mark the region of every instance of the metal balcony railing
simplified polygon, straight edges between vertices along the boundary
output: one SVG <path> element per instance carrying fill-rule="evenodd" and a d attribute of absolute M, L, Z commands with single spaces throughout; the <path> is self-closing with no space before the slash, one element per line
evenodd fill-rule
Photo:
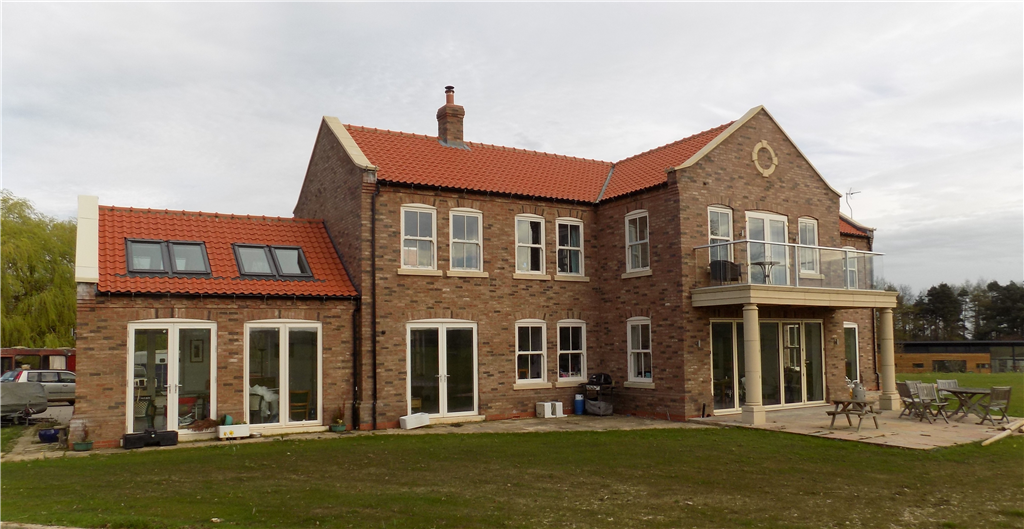
<path fill-rule="evenodd" d="M 734 284 L 751 284 L 795 287 L 867 290 L 883 290 L 883 277 L 882 254 L 846 248 L 835 248 L 753 240 L 738 240 L 694 247 L 696 267 L 697 287 L 716 286 Z"/>

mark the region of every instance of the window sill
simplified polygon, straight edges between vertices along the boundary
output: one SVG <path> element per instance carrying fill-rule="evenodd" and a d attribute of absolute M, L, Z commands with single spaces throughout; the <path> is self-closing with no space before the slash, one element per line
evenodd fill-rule
<path fill-rule="evenodd" d="M 520 273 L 513 273 L 513 279 L 536 280 L 550 280 L 552 276 L 542 274 Z"/>
<path fill-rule="evenodd" d="M 577 387 L 582 384 L 586 383 L 587 380 L 584 378 L 579 378 L 577 379 L 567 379 L 559 380 L 556 384 L 556 388 L 573 387 Z"/>
<path fill-rule="evenodd" d="M 490 273 L 478 271 L 464 270 L 449 270 L 445 273 L 447 277 L 460 277 L 483 278 L 488 278 Z"/>
<path fill-rule="evenodd" d="M 442 276 L 443 272 L 439 270 L 433 269 L 420 269 L 404 268 L 400 268 L 395 272 L 399 275 L 422 276 Z"/>
<path fill-rule="evenodd" d="M 523 390 L 544 389 L 552 388 L 552 384 L 547 382 L 518 382 L 513 386 L 513 390 Z"/>
<path fill-rule="evenodd" d="M 589 282 L 590 278 L 585 276 L 563 275 L 556 274 L 553 278 L 556 281 L 582 282 Z"/>
<path fill-rule="evenodd" d="M 624 389 L 625 388 L 651 389 L 655 389 L 655 384 L 652 382 L 628 381 L 623 384 Z"/>
<path fill-rule="evenodd" d="M 824 274 L 802 271 L 801 271 L 799 275 L 800 278 L 811 279 L 824 279 Z"/>
<path fill-rule="evenodd" d="M 622 279 L 634 278 L 635 277 L 651 276 L 652 272 L 649 268 L 644 270 L 640 270 L 623 273 L 621 276 Z"/>

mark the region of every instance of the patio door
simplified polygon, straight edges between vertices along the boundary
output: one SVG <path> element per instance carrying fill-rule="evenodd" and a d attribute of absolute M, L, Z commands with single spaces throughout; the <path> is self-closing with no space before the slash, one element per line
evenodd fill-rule
<path fill-rule="evenodd" d="M 789 253 L 786 246 L 774 244 L 748 243 L 748 273 L 751 283 L 764 284 L 788 285 Z M 788 223 L 787 217 L 768 213 L 747 212 L 747 239 L 753 241 L 765 241 L 765 243 L 787 243 Z"/>
<path fill-rule="evenodd" d="M 476 324 L 469 322 L 418 322 L 409 324 L 407 330 L 407 355 L 408 375 L 407 380 L 408 410 L 410 414 L 423 412 L 439 417 L 477 414 L 477 369 Z"/>
<path fill-rule="evenodd" d="M 790 405 L 821 401 L 824 397 L 822 323 L 813 321 L 760 321 L 762 404 L 766 406 Z M 737 410 L 744 404 L 746 395 L 745 386 L 743 324 L 738 321 L 712 321 L 711 326 L 711 376 L 715 410 Z"/>
<path fill-rule="evenodd" d="M 129 324 L 128 379 L 133 381 L 128 388 L 127 431 L 135 433 L 151 428 L 158 430 L 182 430 L 195 421 L 216 416 L 215 353 L 216 324 L 208 322 L 177 320 L 166 320 Z"/>

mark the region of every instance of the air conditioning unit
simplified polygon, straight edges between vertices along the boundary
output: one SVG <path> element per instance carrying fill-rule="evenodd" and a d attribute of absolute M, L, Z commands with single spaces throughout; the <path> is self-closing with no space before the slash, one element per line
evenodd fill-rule
<path fill-rule="evenodd" d="M 538 402 L 536 405 L 536 416 L 539 418 L 552 418 L 563 417 L 567 416 L 563 412 L 563 404 L 560 402 Z"/>

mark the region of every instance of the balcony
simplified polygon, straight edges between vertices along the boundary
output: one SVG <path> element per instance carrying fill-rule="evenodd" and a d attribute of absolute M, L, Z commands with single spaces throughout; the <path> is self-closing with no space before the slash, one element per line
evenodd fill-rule
<path fill-rule="evenodd" d="M 699 246 L 694 248 L 695 258 L 695 283 L 691 293 L 694 307 L 751 304 L 803 306 L 825 306 L 838 308 L 895 307 L 895 293 L 882 290 L 883 280 L 882 254 L 846 248 L 835 248 L 753 240 L 741 240 Z"/>

